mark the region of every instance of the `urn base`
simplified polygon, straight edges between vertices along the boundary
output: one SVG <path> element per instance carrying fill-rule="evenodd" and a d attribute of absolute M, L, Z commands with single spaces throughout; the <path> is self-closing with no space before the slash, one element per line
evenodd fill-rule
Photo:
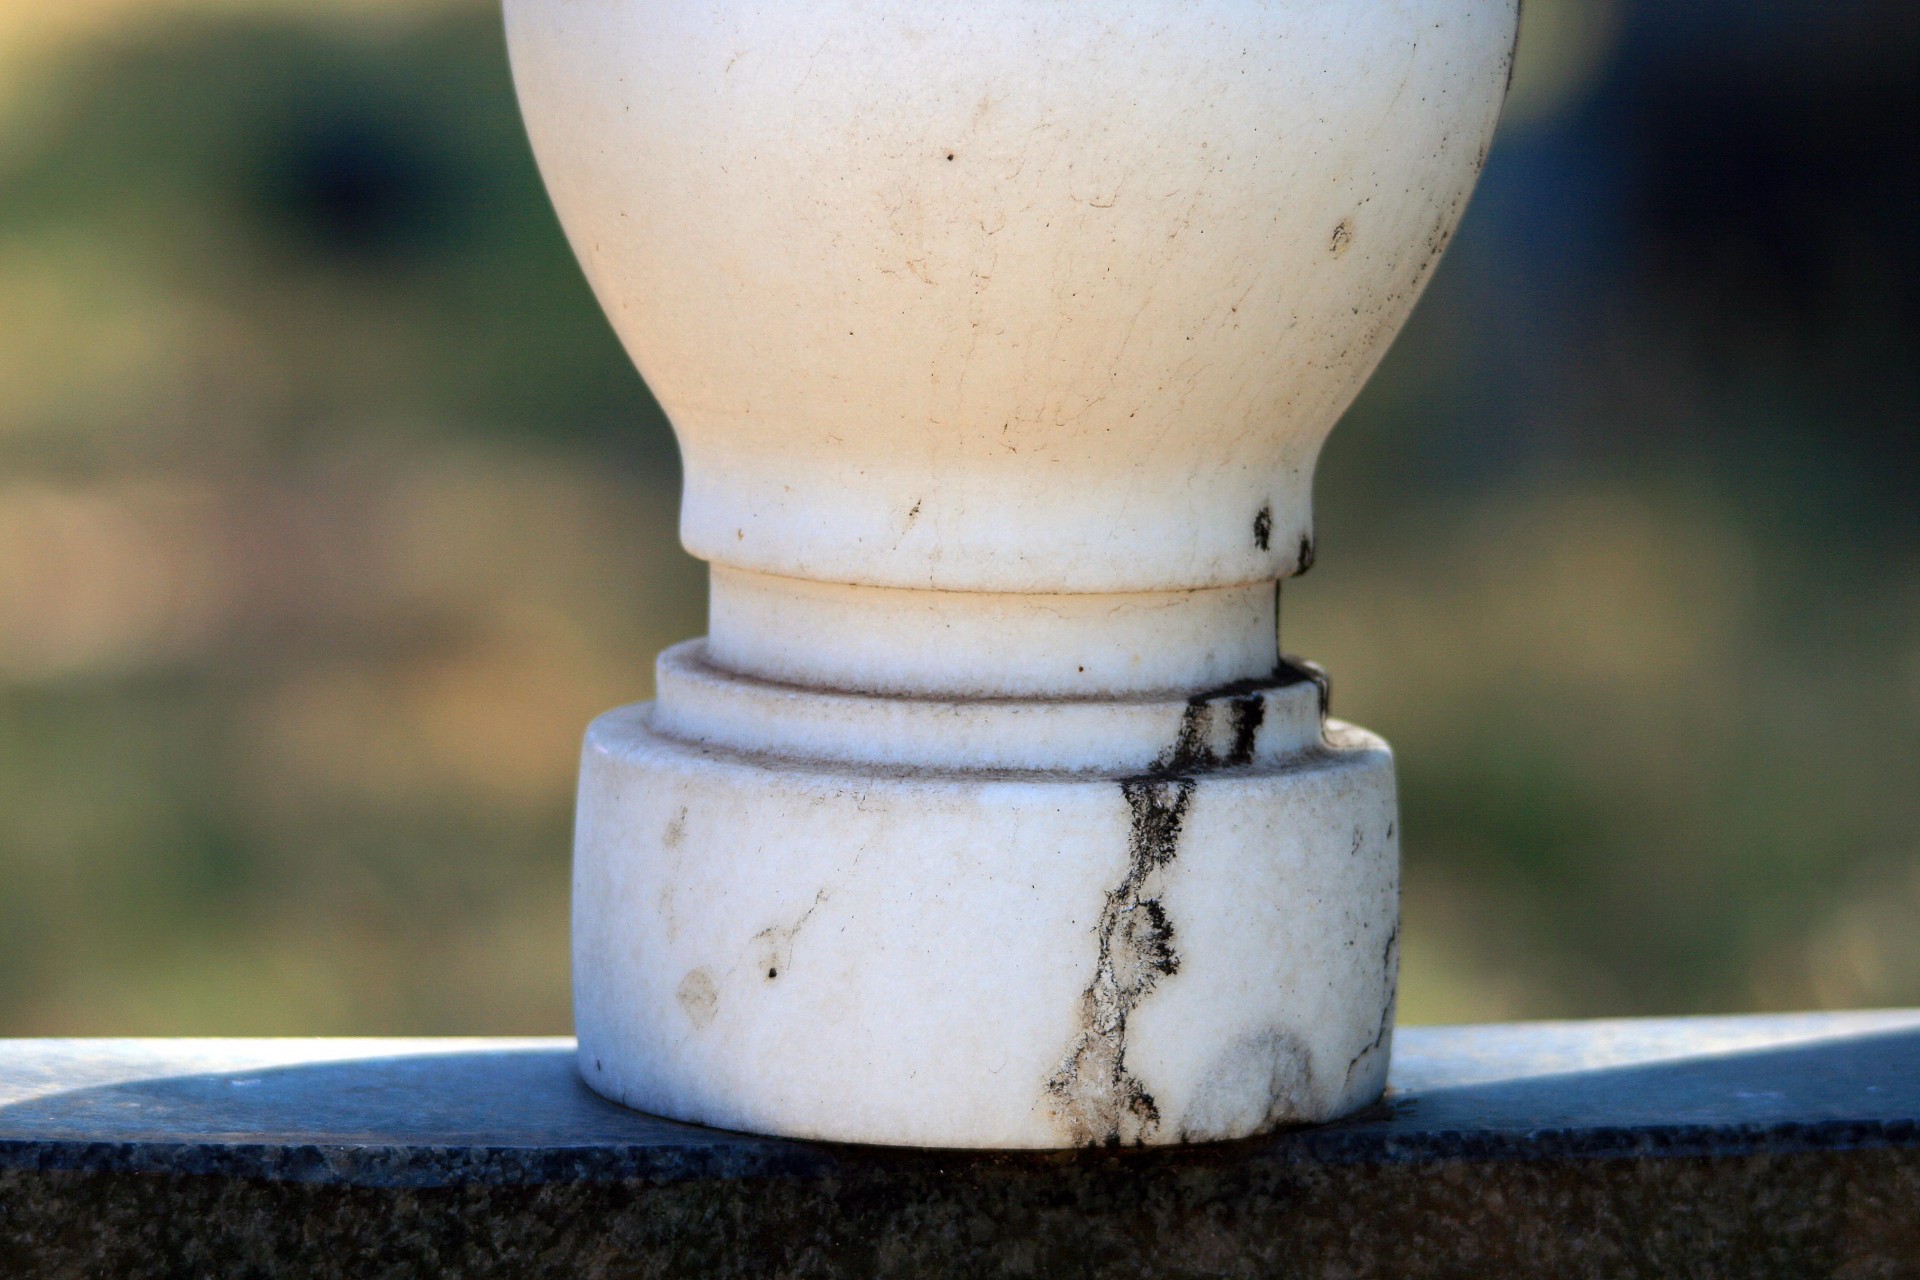
<path fill-rule="evenodd" d="M 588 733 L 579 796 L 574 879 L 575 1006 L 582 1076 L 598 1093 L 653 1114 L 720 1127 L 801 1138 L 932 1147 L 1040 1148 L 1212 1141 L 1342 1116 L 1376 1101 L 1386 1080 L 1397 966 L 1398 864 L 1392 756 L 1379 738 L 1320 716 L 1317 688 L 1291 668 L 1264 685 L 1169 702 L 954 702 L 828 694 L 755 681 L 702 667 L 697 644 L 662 658 L 662 700 L 601 716 Z M 1010 733 L 1098 733 L 1108 718 L 1113 752 L 1083 752 L 1082 768 L 1052 771 L 995 763 Z M 792 723 L 836 724 L 838 737 L 782 738 L 780 705 Z M 758 723 L 779 752 L 746 747 Z M 960 764 L 925 758 L 946 740 Z M 1157 755 L 1134 759 L 1157 731 Z"/>

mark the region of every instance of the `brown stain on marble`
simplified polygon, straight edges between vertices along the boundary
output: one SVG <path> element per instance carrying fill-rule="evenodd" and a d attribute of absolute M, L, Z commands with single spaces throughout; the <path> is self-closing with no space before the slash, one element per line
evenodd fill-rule
<path fill-rule="evenodd" d="M 676 991 L 676 998 L 696 1030 L 710 1025 L 717 1013 L 719 988 L 711 972 L 703 966 L 695 968 L 686 974 Z"/>

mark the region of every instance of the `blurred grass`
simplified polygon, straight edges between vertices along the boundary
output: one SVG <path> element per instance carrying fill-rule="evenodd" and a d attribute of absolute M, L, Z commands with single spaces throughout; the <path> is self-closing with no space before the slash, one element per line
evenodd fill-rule
<path fill-rule="evenodd" d="M 90 0 L 0 16 L 0 605 L 0 1034 L 551 1032 L 567 1027 L 566 858 L 577 734 L 598 710 L 649 695 L 652 654 L 703 627 L 703 571 L 673 543 L 677 477 L 669 432 L 578 278 L 526 155 L 492 9 L 476 4 Z M 1910 303 L 1852 268 L 1825 270 L 1813 310 L 1774 311 L 1724 283 L 1767 275 L 1721 253 L 1701 290 L 1686 237 L 1587 194 L 1641 190 L 1656 151 L 1629 127 L 1593 140 L 1610 64 L 1636 67 L 1632 14 L 1533 0 L 1515 122 L 1429 299 L 1328 450 L 1320 486 L 1320 567 L 1286 591 L 1286 643 L 1334 671 L 1337 711 L 1388 734 L 1400 753 L 1406 858 L 1403 1017 L 1410 1021 L 1920 1002 L 1920 561 L 1913 538 L 1910 387 L 1885 359 L 1911 336 Z"/>

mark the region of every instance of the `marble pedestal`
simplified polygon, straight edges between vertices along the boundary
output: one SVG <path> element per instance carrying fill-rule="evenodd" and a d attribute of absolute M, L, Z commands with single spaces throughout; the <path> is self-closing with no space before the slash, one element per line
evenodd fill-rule
<path fill-rule="evenodd" d="M 1010 1148 L 1221 1140 L 1348 1113 L 1376 1099 L 1385 1081 L 1397 964 L 1398 863 L 1392 759 L 1378 738 L 1322 717 L 1323 685 L 1300 667 L 1189 700 L 945 700 L 830 694 L 735 676 L 707 666 L 700 643 L 672 649 L 660 660 L 660 703 L 610 712 L 589 731 L 581 779 L 574 886 L 576 1013 L 583 1076 L 597 1091 L 655 1114 L 736 1129 L 843 1141 Z"/>

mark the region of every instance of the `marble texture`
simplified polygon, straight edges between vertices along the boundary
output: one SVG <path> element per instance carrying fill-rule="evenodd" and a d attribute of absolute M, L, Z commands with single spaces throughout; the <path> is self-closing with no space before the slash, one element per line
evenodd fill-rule
<path fill-rule="evenodd" d="M 1211 760 L 1274 767 L 1321 747 L 1327 690 L 1323 674 L 1308 664 L 1295 664 L 1220 696 L 1144 695 L 1126 698 L 1070 699 L 881 696 L 798 686 L 739 675 L 709 663 L 706 642 L 692 641 L 668 649 L 656 663 L 657 700 L 647 718 L 652 731 L 680 740 L 749 754 L 855 766 L 882 760 L 889 775 L 906 769 L 1015 771 L 1122 778 L 1146 774 L 1180 760 L 1188 770 Z"/>
<path fill-rule="evenodd" d="M 712 568 L 707 653 L 710 662 L 739 674 L 814 687 L 916 697 L 1067 699 L 1097 697 L 1110 699 L 1213 687 L 1272 676 L 1279 616 L 1279 592 L 1271 581 L 1188 591 L 1085 594 L 934 591 L 848 585 L 758 574 L 716 565 Z"/>
<path fill-rule="evenodd" d="M 756 755 L 674 739 L 656 731 L 649 707 L 621 709 L 598 720 L 588 735 L 579 798 L 574 884 L 576 1021 L 587 1082 L 612 1097 L 670 1118 L 808 1138 L 950 1147 L 1050 1147 L 1240 1138 L 1278 1125 L 1338 1116 L 1371 1102 L 1384 1086 L 1397 958 L 1398 861 L 1392 764 L 1383 742 L 1338 724 L 1309 750 L 1253 762 L 1252 735 L 1235 735 L 1231 699 L 1219 700 L 1228 752 L 1247 736 L 1247 759 L 1232 766 L 1102 773 L 883 768 Z"/>
<path fill-rule="evenodd" d="M 1378 738 L 1328 719 L 1326 678 L 1279 651 L 1279 581 L 1312 565 L 1311 480 L 1321 444 L 1419 298 L 1482 166 L 1511 67 L 1517 0 L 1136 0 L 1079 8 L 1030 0 L 633 3 L 629 0 L 505 0 L 509 48 L 530 137 L 560 218 L 597 296 L 674 426 L 685 469 L 682 542 L 713 568 L 709 637 L 662 658 L 657 703 L 608 713 L 588 731 L 577 808 L 574 885 L 575 1013 L 583 1078 L 606 1095 L 660 1115 L 789 1136 L 950 1147 L 1144 1145 L 1229 1139 L 1351 1113 L 1378 1098 L 1388 1069 L 1397 967 L 1398 850 L 1391 754 Z"/>

